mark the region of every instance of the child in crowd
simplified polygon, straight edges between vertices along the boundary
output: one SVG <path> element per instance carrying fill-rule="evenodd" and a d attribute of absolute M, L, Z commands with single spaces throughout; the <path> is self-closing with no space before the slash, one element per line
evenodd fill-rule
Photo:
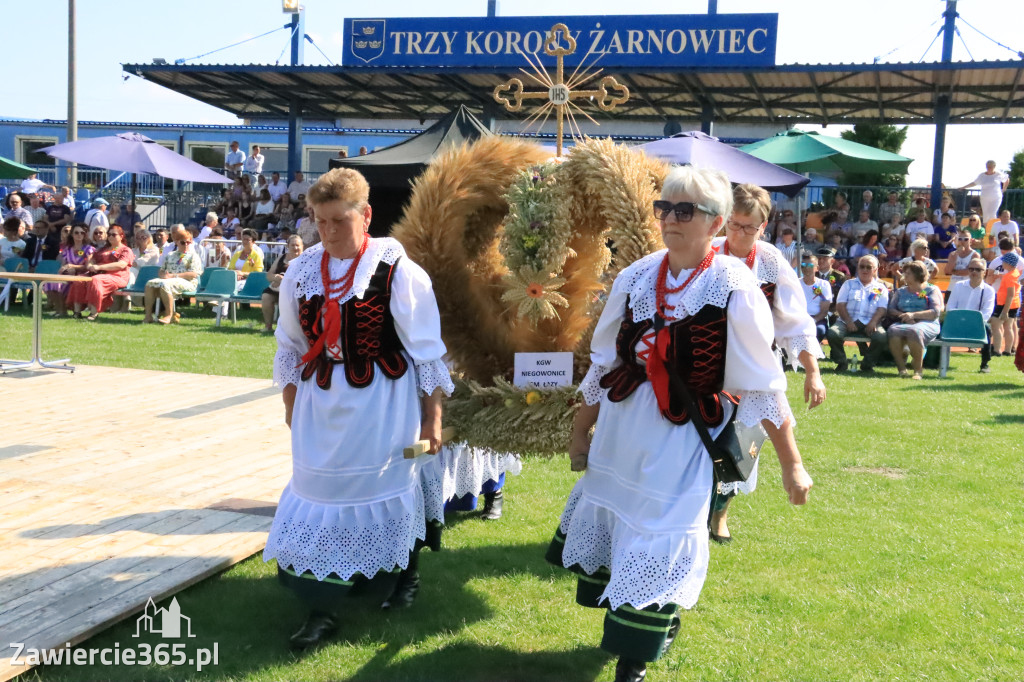
<path fill-rule="evenodd" d="M 12 217 L 3 222 L 3 235 L 0 239 L 0 261 L 13 257 L 20 257 L 24 251 L 26 244 L 22 237 L 24 229 L 24 225 L 20 218 Z"/>

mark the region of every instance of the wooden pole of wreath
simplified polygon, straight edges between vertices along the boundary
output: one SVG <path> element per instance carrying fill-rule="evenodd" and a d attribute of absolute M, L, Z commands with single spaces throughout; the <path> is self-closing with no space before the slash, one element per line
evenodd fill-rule
<path fill-rule="evenodd" d="M 556 115 L 557 127 L 556 148 L 558 157 L 562 156 L 565 117 L 569 119 L 570 131 L 574 139 L 583 138 L 582 133 L 575 119 L 574 111 L 584 116 L 596 125 L 600 125 L 573 100 L 593 98 L 600 110 L 609 111 L 629 100 L 629 89 L 610 75 L 606 75 L 598 82 L 597 89 L 585 90 L 576 89 L 599 75 L 603 69 L 590 72 L 596 61 L 584 69 L 585 56 L 567 82 L 564 76 L 564 57 L 575 53 L 577 45 L 566 24 L 558 23 L 552 27 L 543 47 L 545 54 L 556 58 L 556 69 L 554 79 L 543 69 L 539 56 L 534 53 L 533 58 L 520 51 L 532 69 L 532 73 L 521 68 L 521 72 L 545 90 L 527 91 L 521 78 L 512 78 L 494 88 L 493 99 L 511 113 L 521 111 L 524 100 L 546 100 L 526 120 L 528 126 L 539 120 L 541 128 L 553 110 Z"/>

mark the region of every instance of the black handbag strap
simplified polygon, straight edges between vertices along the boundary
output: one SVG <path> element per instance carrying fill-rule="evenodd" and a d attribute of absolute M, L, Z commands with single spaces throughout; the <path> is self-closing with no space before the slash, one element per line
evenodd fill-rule
<path fill-rule="evenodd" d="M 714 441 L 686 384 L 674 370 L 674 366 L 670 367 L 666 365 L 671 385 L 677 390 L 683 399 L 689 414 L 691 421 L 696 428 L 701 439 L 706 449 L 710 454 L 715 450 Z"/>

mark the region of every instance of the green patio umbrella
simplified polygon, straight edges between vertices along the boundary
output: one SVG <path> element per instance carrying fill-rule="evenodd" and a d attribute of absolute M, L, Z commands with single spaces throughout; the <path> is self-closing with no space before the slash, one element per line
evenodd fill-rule
<path fill-rule="evenodd" d="M 38 172 L 32 168 L 0 156 L 0 178 L 5 179 L 22 179 L 27 178 L 29 174 Z"/>
<path fill-rule="evenodd" d="M 833 173 L 837 172 L 856 173 L 906 173 L 912 159 L 869 146 L 835 137 L 821 135 L 816 132 L 792 129 L 761 141 L 740 147 L 741 150 L 761 159 L 799 173 Z"/>

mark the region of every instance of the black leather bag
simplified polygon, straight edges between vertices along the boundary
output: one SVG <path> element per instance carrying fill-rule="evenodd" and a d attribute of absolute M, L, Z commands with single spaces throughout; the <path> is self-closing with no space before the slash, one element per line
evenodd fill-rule
<path fill-rule="evenodd" d="M 697 429 L 702 441 L 712 460 L 717 480 L 722 483 L 729 483 L 746 481 L 754 470 L 759 454 L 767 435 L 761 425 L 749 427 L 735 420 L 736 410 L 717 438 L 713 439 L 687 386 L 675 372 L 669 371 L 670 382 L 683 398 L 692 422 Z"/>

